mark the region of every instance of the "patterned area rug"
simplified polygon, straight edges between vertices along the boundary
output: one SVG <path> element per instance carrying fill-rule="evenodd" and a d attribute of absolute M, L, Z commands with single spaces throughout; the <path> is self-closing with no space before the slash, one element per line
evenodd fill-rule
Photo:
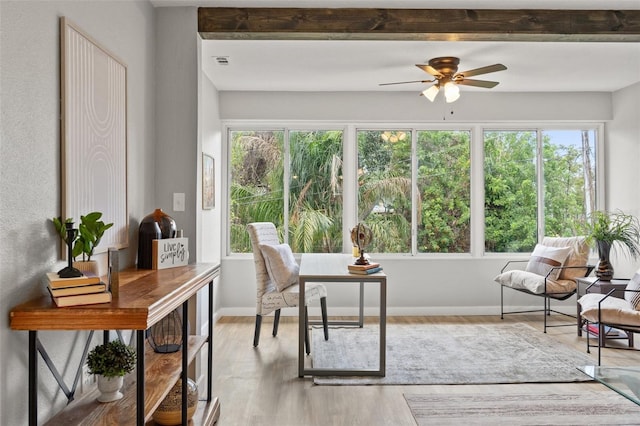
<path fill-rule="evenodd" d="M 404 394 L 405 398 L 418 426 L 433 425 L 507 425 L 511 426 L 524 425 L 637 425 L 640 420 L 640 407 L 612 391 L 586 391 L 574 394 L 515 394 L 511 395 L 463 394 Z"/>
<path fill-rule="evenodd" d="M 561 344 L 542 332 L 522 323 L 510 324 L 466 324 L 462 325 L 432 324 L 393 324 L 387 326 L 386 377 L 314 377 L 314 383 L 322 385 L 346 385 L 483 384 L 590 381 L 589 377 L 577 370 L 577 366 L 594 365 L 595 361 L 587 354 Z M 312 334 L 313 368 L 363 368 L 378 369 L 378 326 L 367 325 L 363 328 L 342 328 L 330 329 L 328 341 L 324 341 L 322 330 L 314 328 Z"/>

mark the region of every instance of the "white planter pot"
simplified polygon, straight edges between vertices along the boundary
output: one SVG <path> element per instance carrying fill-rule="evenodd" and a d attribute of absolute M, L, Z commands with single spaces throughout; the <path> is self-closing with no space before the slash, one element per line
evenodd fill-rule
<path fill-rule="evenodd" d="M 112 377 L 106 377 L 101 375 L 97 375 L 97 385 L 99 390 L 102 394 L 96 399 L 100 402 L 111 402 L 122 398 L 123 395 L 120 390 L 123 384 L 124 376 Z"/>

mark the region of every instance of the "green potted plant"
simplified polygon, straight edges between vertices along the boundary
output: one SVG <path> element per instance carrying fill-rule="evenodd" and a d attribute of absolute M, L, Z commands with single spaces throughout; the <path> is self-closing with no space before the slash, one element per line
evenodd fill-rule
<path fill-rule="evenodd" d="M 124 376 L 133 370 L 136 364 L 136 353 L 132 348 L 118 340 L 115 340 L 101 345 L 95 346 L 89 353 L 87 359 L 87 365 L 89 369 L 89 373 L 97 375 L 98 388 L 102 394 L 98 397 L 98 401 L 103 402 L 115 401 L 123 396 L 120 390 L 122 386 Z"/>
<path fill-rule="evenodd" d="M 102 212 L 92 212 L 81 217 L 77 232 L 73 241 L 71 241 L 72 249 L 72 255 L 74 262 L 74 266 L 82 271 L 92 271 L 99 275 L 97 266 L 91 258 L 106 230 L 112 227 L 114 223 L 106 223 L 101 220 Z M 69 244 L 66 228 L 66 224 L 74 222 L 72 218 L 67 218 L 64 222 L 59 218 L 53 218 L 52 220 L 57 231 L 65 244 Z M 82 254 L 82 265 L 77 259 Z"/>
<path fill-rule="evenodd" d="M 599 262 L 595 273 L 597 277 L 604 281 L 612 280 L 614 271 L 610 261 L 610 254 L 612 247 L 615 251 L 617 247 L 624 248 L 629 255 L 635 259 L 640 255 L 640 223 L 636 217 L 619 211 L 614 212 L 598 211 L 594 211 L 590 216 L 586 224 L 585 234 L 588 243 L 593 246 L 598 250 Z"/>

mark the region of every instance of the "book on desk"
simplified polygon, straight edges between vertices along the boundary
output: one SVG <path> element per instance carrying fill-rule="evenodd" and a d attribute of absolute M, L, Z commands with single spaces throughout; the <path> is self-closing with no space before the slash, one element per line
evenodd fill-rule
<path fill-rule="evenodd" d="M 353 274 L 363 275 L 367 275 L 372 274 L 378 272 L 382 270 L 380 263 L 370 263 L 365 265 L 349 264 L 348 267 L 348 271 Z"/>
<path fill-rule="evenodd" d="M 61 307 L 105 303 L 110 302 L 112 298 L 105 283 L 101 282 L 100 277 L 92 273 L 86 272 L 81 277 L 65 278 L 60 278 L 56 272 L 46 273 L 45 285 L 56 306 Z"/>
<path fill-rule="evenodd" d="M 78 277 L 64 278 L 59 277 L 58 273 L 54 272 L 50 272 L 46 274 L 46 278 L 50 287 L 55 289 L 58 288 L 63 288 L 79 286 L 83 286 L 93 284 L 99 284 L 101 281 L 100 277 L 95 274 L 91 272 L 84 272 L 82 276 Z"/>

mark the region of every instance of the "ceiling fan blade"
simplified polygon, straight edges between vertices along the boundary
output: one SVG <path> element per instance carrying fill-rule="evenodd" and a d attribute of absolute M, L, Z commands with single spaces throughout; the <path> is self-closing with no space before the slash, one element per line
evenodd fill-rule
<path fill-rule="evenodd" d="M 462 85 L 472 86 L 486 88 L 492 88 L 499 84 L 499 82 L 491 81 L 480 80 L 468 79 L 464 79 L 456 81 L 457 84 Z"/>
<path fill-rule="evenodd" d="M 436 81 L 434 80 L 415 80 L 413 81 L 394 82 L 388 83 L 380 83 L 379 86 L 392 85 L 402 84 L 417 83 L 428 83 Z"/>
<path fill-rule="evenodd" d="M 456 76 L 463 76 L 464 78 L 482 74 L 490 73 L 505 70 L 508 68 L 502 64 L 495 64 L 493 65 L 487 66 L 474 69 L 462 72 L 457 73 Z"/>
<path fill-rule="evenodd" d="M 443 74 L 438 71 L 430 65 L 424 64 L 416 64 L 417 67 L 430 74 L 437 78 L 443 77 Z"/>

